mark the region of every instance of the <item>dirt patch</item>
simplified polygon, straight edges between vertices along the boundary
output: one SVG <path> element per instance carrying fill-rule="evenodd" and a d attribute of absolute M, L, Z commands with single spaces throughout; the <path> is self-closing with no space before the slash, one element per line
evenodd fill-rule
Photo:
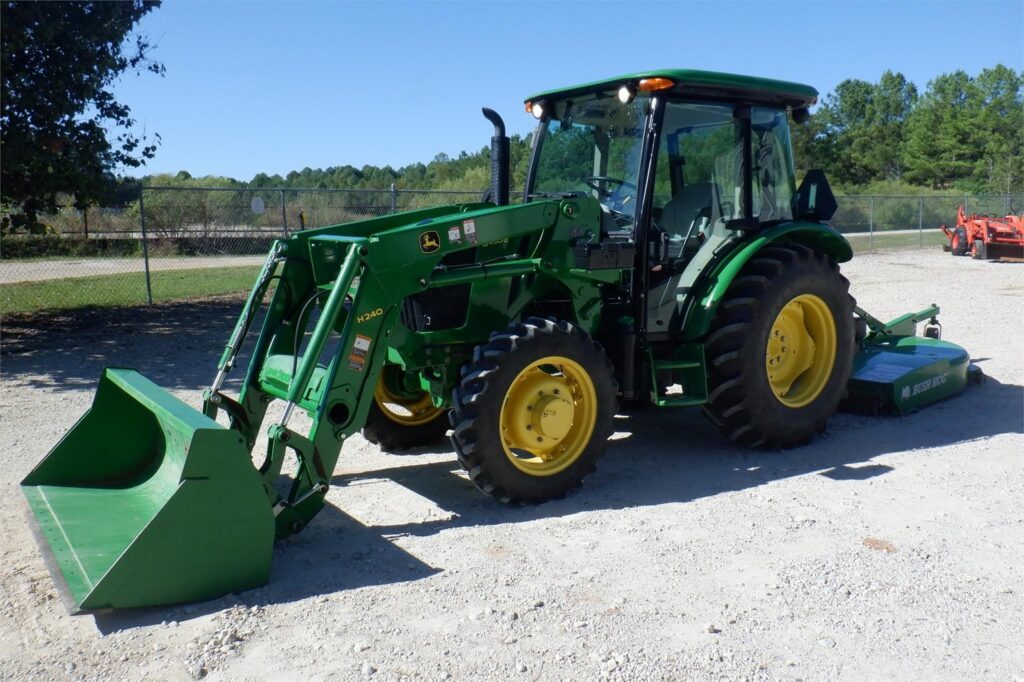
<path fill-rule="evenodd" d="M 864 546 L 874 550 L 887 552 L 888 553 L 892 553 L 896 552 L 896 547 L 890 542 L 876 538 L 865 538 L 862 542 Z"/>

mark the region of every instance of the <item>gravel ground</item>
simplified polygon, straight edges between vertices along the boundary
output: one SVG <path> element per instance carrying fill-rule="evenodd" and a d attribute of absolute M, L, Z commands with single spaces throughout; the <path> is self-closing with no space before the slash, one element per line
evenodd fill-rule
<path fill-rule="evenodd" d="M 30 260 L 0 261 L 0 284 L 124 273 L 144 272 L 144 264 L 141 257 L 130 258 L 34 259 Z M 150 271 L 156 271 L 244 266 L 258 266 L 264 262 L 265 255 L 253 256 L 172 257 L 150 257 Z"/>
<path fill-rule="evenodd" d="M 4 551 L 0 565 L 0 679 L 330 679 L 339 680 L 652 679 L 965 679 L 1024 680 L 1024 470 L 1024 352 L 1024 266 L 961 259 L 930 250 L 864 255 L 844 268 L 861 305 L 883 318 L 938 302 L 948 338 L 967 346 L 990 378 L 963 395 L 904 418 L 840 415 L 814 444 L 785 452 L 751 452 L 732 447 L 695 410 L 635 412 L 618 417 L 615 442 L 583 489 L 565 500 L 529 508 L 504 508 L 476 492 L 445 449 L 389 457 L 356 436 L 345 446 L 324 511 L 304 532 L 275 548 L 271 582 L 265 587 L 204 604 L 80 617 L 67 616 L 26 526 L 17 483 L 86 409 L 103 365 L 134 366 L 195 406 L 234 319 L 238 303 L 228 300 L 8 320 L 3 341 L 0 419 L 7 444 L 1 486 L 9 511 L 0 517 Z"/>

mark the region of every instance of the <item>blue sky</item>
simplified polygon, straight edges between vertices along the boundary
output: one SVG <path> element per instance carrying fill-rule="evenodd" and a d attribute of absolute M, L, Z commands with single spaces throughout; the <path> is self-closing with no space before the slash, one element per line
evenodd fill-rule
<path fill-rule="evenodd" d="M 921 88 L 935 75 L 961 68 L 972 74 L 1000 62 L 1024 71 L 1024 2 L 908 2 L 575 2 L 208 2 L 169 0 L 141 21 L 139 29 L 158 45 L 152 56 L 166 64 L 166 77 L 126 75 L 114 91 L 132 109 L 140 128 L 163 136 L 157 155 L 141 173 L 187 170 L 194 175 L 224 175 L 247 181 L 259 171 L 271 173 L 339 165 L 402 165 L 486 146 L 492 132 L 479 107 L 490 106 L 503 115 L 511 133 L 529 133 L 534 120 L 523 111 L 522 99 L 536 91 L 652 68 L 694 68 L 753 74 L 808 83 L 825 93 L 846 77 L 876 80 L 886 68 L 901 72 Z"/>

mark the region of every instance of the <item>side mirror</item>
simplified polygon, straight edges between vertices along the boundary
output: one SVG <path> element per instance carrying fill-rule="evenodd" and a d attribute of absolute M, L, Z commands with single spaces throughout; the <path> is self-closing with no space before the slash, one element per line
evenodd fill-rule
<path fill-rule="evenodd" d="M 805 108 L 796 109 L 792 110 L 792 116 L 794 121 L 798 124 L 802 124 L 808 121 L 811 117 L 809 109 L 805 107 Z"/>
<path fill-rule="evenodd" d="M 793 212 L 796 219 L 819 222 L 826 222 L 833 217 L 838 207 L 836 200 L 824 172 L 818 169 L 808 171 L 796 193 L 793 200 Z"/>

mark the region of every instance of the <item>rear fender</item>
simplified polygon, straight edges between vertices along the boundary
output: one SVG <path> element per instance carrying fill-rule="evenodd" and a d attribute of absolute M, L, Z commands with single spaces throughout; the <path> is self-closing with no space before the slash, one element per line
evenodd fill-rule
<path fill-rule="evenodd" d="M 683 326 L 683 340 L 698 340 L 707 333 L 719 305 L 733 281 L 746 264 L 762 249 L 769 245 L 796 243 L 825 254 L 837 262 L 846 262 L 852 258 L 852 249 L 848 241 L 835 229 L 825 224 L 801 222 L 790 222 L 770 228 L 758 233 L 751 239 L 730 252 L 715 264 L 694 297 L 686 314 Z"/>

